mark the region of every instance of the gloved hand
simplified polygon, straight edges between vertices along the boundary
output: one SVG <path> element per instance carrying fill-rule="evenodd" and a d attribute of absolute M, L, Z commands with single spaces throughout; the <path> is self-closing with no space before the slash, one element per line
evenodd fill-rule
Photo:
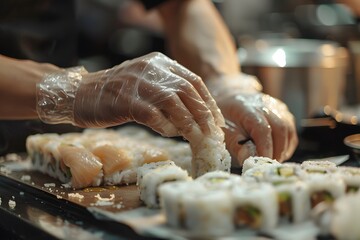
<path fill-rule="evenodd" d="M 72 69 L 48 75 L 44 78 L 43 82 L 39 84 L 37 93 L 38 101 L 37 111 L 41 120 L 47 123 L 70 123 L 82 127 L 107 127 L 133 121 L 143 124 L 166 136 L 183 136 L 190 141 L 198 134 L 210 134 L 213 126 L 224 126 L 224 120 L 220 111 L 201 78 L 161 53 L 153 53 L 128 61 L 110 69 L 93 73 L 88 73 L 83 69 Z"/>
<path fill-rule="evenodd" d="M 239 164 L 242 164 L 245 159 L 255 155 L 269 157 L 277 160 L 281 162 L 290 158 L 297 147 L 298 141 L 294 117 L 289 111 L 286 105 L 281 101 L 261 92 L 262 88 L 260 84 L 255 77 L 249 75 L 241 74 L 231 78 L 211 80 L 207 82 L 207 86 L 214 97 L 224 116 L 227 125 L 224 130 L 227 147 L 233 158 L 237 159 Z"/>

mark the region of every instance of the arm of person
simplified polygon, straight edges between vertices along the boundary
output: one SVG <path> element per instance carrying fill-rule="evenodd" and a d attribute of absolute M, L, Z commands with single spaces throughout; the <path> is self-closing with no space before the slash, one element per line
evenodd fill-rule
<path fill-rule="evenodd" d="M 0 115 L 0 119 L 33 119 L 38 117 L 44 122 L 50 124 L 69 123 L 81 127 L 103 128 L 118 125 L 132 121 L 145 125 L 166 136 L 182 136 L 189 140 L 196 139 L 199 134 L 210 135 L 214 126 L 225 124 L 223 117 L 201 78 L 171 59 L 160 53 L 152 53 L 135 59 L 126 61 L 110 69 L 89 73 L 82 67 L 77 67 L 66 69 L 61 69 L 49 64 L 43 64 L 25 60 L 18 60 L 0 56 Z"/>
<path fill-rule="evenodd" d="M 6 120 L 9 119 L 13 120 L 16 119 L 34 119 L 38 118 L 36 110 L 36 84 L 41 81 L 45 74 L 59 70 L 59 68 L 51 64 L 34 62 L 29 60 L 19 60 L 0 55 L 0 119 Z"/>
<path fill-rule="evenodd" d="M 185 66 L 203 78 L 204 81 L 211 79 L 217 78 L 224 75 L 232 75 L 239 74 L 240 70 L 240 65 L 237 58 L 235 44 L 229 31 L 215 7 L 209 0 L 187 0 L 183 1 L 171 0 L 159 6 L 159 12 L 163 20 L 164 29 L 169 47 L 172 56 Z"/>

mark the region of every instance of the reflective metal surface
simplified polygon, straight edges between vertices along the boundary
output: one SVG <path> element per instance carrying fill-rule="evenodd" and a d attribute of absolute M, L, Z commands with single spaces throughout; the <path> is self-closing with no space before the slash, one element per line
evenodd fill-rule
<path fill-rule="evenodd" d="M 294 115 L 297 122 L 297 127 L 300 128 L 300 123 L 302 119 L 311 117 L 319 112 L 326 106 L 337 109 L 342 105 L 346 78 L 347 52 L 344 48 L 340 47 L 334 42 L 326 41 L 302 39 L 259 39 L 243 43 L 242 48 L 238 49 L 238 54 L 243 72 L 257 76 L 263 86 L 264 92 L 282 100 L 288 105 L 289 109 Z"/>

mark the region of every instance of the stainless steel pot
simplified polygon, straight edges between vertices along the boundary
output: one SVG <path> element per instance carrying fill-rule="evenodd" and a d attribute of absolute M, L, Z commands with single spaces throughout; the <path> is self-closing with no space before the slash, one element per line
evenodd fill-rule
<path fill-rule="evenodd" d="M 243 72 L 257 76 L 262 84 L 264 92 L 282 100 L 288 105 L 289 109 L 295 116 L 298 128 L 301 128 L 301 120 L 313 116 L 327 105 L 333 109 L 338 109 L 343 102 L 346 79 L 347 51 L 333 42 L 316 40 L 302 39 L 259 39 L 242 43 L 238 50 L 238 56 L 240 60 Z"/>

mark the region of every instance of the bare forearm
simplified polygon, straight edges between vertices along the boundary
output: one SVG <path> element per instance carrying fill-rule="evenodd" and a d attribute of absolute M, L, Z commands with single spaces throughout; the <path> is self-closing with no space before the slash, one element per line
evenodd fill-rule
<path fill-rule="evenodd" d="M 36 85 L 42 78 L 44 74 L 59 70 L 56 66 L 49 64 L 42 64 L 27 60 L 19 60 L 10 58 L 0 55 L 0 119 L 33 119 L 37 118 L 36 107 Z"/>
<path fill-rule="evenodd" d="M 210 1 L 206 0 L 181 0 L 179 1 L 172 1 L 160 7 L 159 11 L 164 21 L 165 32 L 168 39 L 169 46 L 172 56 L 182 64 L 199 75 L 205 80 L 225 75 L 237 74 L 240 70 L 240 66 L 236 56 L 236 50 L 234 42 L 225 24 L 216 9 Z"/>

